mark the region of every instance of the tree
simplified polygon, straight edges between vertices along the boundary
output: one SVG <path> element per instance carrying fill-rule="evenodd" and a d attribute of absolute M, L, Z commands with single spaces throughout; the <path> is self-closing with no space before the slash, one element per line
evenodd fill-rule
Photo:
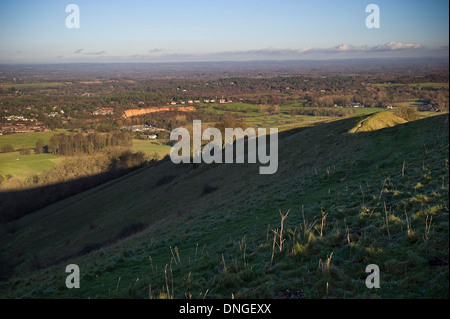
<path fill-rule="evenodd" d="M 4 145 L 1 148 L 1 152 L 5 152 L 3 153 L 10 152 L 14 152 L 14 147 L 12 145 L 8 144 Z"/>
<path fill-rule="evenodd" d="M 415 107 L 411 107 L 407 105 L 401 105 L 396 111 L 397 116 L 401 117 L 402 118 L 407 121 L 412 121 L 417 119 L 418 117 L 417 110 Z"/>
<path fill-rule="evenodd" d="M 44 143 L 41 139 L 37 141 L 36 144 L 35 150 L 35 154 L 43 154 L 44 152 Z"/>
<path fill-rule="evenodd" d="M 19 151 L 20 155 L 30 155 L 31 153 L 31 149 L 27 147 L 23 146 Z"/>

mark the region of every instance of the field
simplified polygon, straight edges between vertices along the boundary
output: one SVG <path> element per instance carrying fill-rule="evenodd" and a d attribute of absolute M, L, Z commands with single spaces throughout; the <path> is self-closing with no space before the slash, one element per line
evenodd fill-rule
<path fill-rule="evenodd" d="M 37 82 L 35 83 L 26 83 L 22 84 L 16 83 L 4 83 L 0 84 L 0 88 L 4 88 L 8 89 L 14 87 L 15 89 L 30 88 L 49 88 L 53 87 L 62 86 L 69 83 L 57 82 Z"/>
<path fill-rule="evenodd" d="M 11 279 L 0 284 L 0 297 L 8 298 L 292 298 L 448 298 L 449 285 L 448 252 L 448 113 L 375 131 L 347 134 L 371 115 L 358 115 L 306 128 L 296 129 L 280 134 L 278 173 L 268 176 L 258 175 L 258 165 L 248 164 L 201 165 L 197 170 L 190 165 L 175 165 L 166 160 L 62 201 L 4 226 L 0 231 L 2 271 L 13 275 Z M 81 267 L 81 289 L 65 289 L 65 266 L 72 263 Z M 368 290 L 365 285 L 367 264 L 377 264 L 381 271 L 381 290 Z"/>
<path fill-rule="evenodd" d="M 280 106 L 279 113 L 269 114 L 266 112 L 258 112 L 259 106 L 243 103 L 215 104 L 203 105 L 207 110 L 216 112 L 219 114 L 223 114 L 227 112 L 232 113 L 239 117 L 244 119 L 250 126 L 267 128 L 272 127 L 277 127 L 282 131 L 284 126 L 290 127 L 309 126 L 315 123 L 332 119 L 336 119 L 336 117 L 326 116 L 292 115 L 290 114 L 291 110 L 299 109 L 297 108 L 304 103 L 299 102 L 291 105 Z M 364 114 L 384 111 L 380 108 L 355 108 L 354 110 L 356 114 Z M 304 109 L 313 109 L 315 108 L 301 107 Z M 334 110 L 336 108 L 329 108 Z"/>
<path fill-rule="evenodd" d="M 33 154 L 24 156 L 19 154 L 19 152 L 13 152 L 9 153 L 0 153 L 0 175 L 4 176 L 11 175 L 17 178 L 22 179 L 44 171 L 50 168 L 60 162 L 62 158 L 49 154 Z"/>
<path fill-rule="evenodd" d="M 156 152 L 158 155 L 161 160 L 164 156 L 171 154 L 170 153 L 171 147 L 166 145 L 164 145 L 164 141 L 158 140 L 145 140 L 133 139 L 133 144 L 132 148 L 134 152 L 140 151 L 144 152 L 147 156 L 152 156 Z"/>
<path fill-rule="evenodd" d="M 8 144 L 13 146 L 16 150 L 23 147 L 27 147 L 34 148 L 38 140 L 43 140 L 44 144 L 48 143 L 50 137 L 56 134 L 63 133 L 67 133 L 67 130 L 59 129 L 60 130 L 44 132 L 25 133 L 9 134 L 0 136 L 0 148 L 3 146 Z"/>

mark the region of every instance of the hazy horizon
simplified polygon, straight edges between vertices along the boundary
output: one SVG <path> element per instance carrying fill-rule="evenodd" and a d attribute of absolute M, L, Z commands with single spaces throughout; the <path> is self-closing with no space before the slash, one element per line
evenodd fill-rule
<path fill-rule="evenodd" d="M 214 2 L 198 0 L 187 3 L 179 0 L 159 2 L 138 0 L 113 2 L 77 0 L 73 1 L 79 8 L 79 28 L 68 28 L 65 21 L 72 12 L 66 12 L 67 3 L 60 3 L 50 0 L 35 1 L 31 4 L 23 0 L 15 1 L 5 0 L 0 5 L 0 36 L 2 43 L 0 50 L 0 63 L 75 63 L 190 62 L 280 60 L 321 60 L 400 57 L 449 57 L 448 1 L 436 0 L 430 2 L 401 0 L 393 2 L 385 0 L 373 1 L 380 8 L 380 28 L 367 28 L 366 19 L 370 14 L 366 12 L 366 7 L 370 2 L 355 0 L 341 2 L 329 0 L 311 1 L 286 0 L 277 2 L 265 0 L 256 3 L 249 1 L 226 1 Z"/>

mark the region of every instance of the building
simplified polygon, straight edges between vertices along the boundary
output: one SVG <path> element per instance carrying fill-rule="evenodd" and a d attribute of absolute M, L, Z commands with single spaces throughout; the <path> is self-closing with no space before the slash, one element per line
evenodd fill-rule
<path fill-rule="evenodd" d="M 93 115 L 110 115 L 114 114 L 114 108 L 103 108 L 97 111 L 92 112 Z"/>

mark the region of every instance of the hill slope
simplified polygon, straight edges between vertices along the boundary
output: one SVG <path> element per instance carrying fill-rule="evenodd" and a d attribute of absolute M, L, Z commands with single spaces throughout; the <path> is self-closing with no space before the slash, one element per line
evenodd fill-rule
<path fill-rule="evenodd" d="M 368 116 L 360 121 L 357 125 L 348 132 L 353 133 L 367 132 L 395 126 L 399 124 L 403 124 L 407 122 L 407 121 L 401 118 L 390 112 L 384 111 L 368 115 Z"/>
<path fill-rule="evenodd" d="M 19 220 L 2 226 L 0 236 L 3 275 L 12 278 L 0 284 L 0 297 L 60 297 L 64 298 L 127 297 L 211 297 L 289 298 L 302 296 L 308 298 L 339 297 L 448 297 L 448 114 L 371 132 L 356 134 L 347 133 L 367 117 L 353 117 L 304 129 L 292 130 L 280 135 L 278 172 L 273 175 L 258 175 L 258 165 L 244 164 L 204 165 L 194 170 L 191 165 L 177 165 L 164 161 L 60 202 Z M 81 267 L 81 289 L 68 290 L 65 286 L 65 266 L 71 262 Z M 380 290 L 370 290 L 365 287 L 366 265 L 378 264 L 382 274 Z M 280 237 L 281 220 L 280 211 L 284 214 L 289 211 Z"/>

